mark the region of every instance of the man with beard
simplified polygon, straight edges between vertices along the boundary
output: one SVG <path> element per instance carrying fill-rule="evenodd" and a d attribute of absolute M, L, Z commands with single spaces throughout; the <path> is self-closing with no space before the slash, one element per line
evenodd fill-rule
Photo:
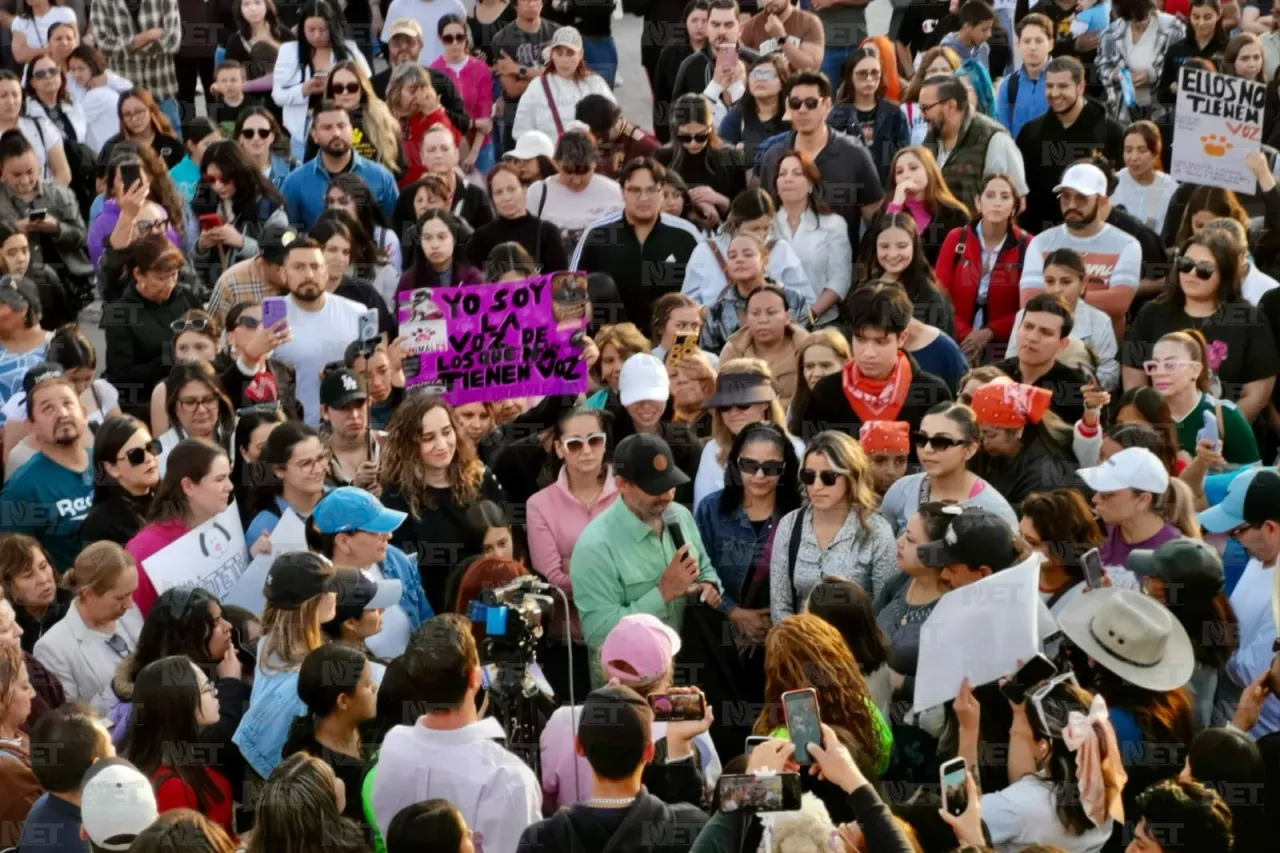
<path fill-rule="evenodd" d="M 71 568 L 80 549 L 79 528 L 92 504 L 94 481 L 91 453 L 85 446 L 86 420 L 85 411 L 72 383 L 57 365 L 45 363 L 32 368 L 22 380 L 27 400 L 28 419 L 39 449 L 9 480 L 0 493 L 0 526 L 7 532 L 23 533 L 33 537 L 44 547 L 55 570 L 60 574 Z"/>
<path fill-rule="evenodd" d="M 1061 57 L 1052 60 L 1045 68 L 1045 93 L 1049 107 L 1048 112 L 1027 123 L 1017 135 L 1017 145 L 1022 155 L 1030 189 L 1021 221 L 1022 227 L 1034 235 L 1063 221 L 1058 206 L 1051 201 L 1051 190 L 1071 164 L 1100 152 L 1112 163 L 1123 163 L 1124 128 L 1109 116 L 1104 105 L 1085 97 L 1085 69 L 1075 57 Z"/>
<path fill-rule="evenodd" d="M 352 147 L 352 125 L 347 110 L 325 99 L 315 110 L 310 136 L 319 149 L 316 157 L 302 165 L 288 176 L 282 188 L 287 204 L 290 221 L 310 230 L 325 208 L 325 194 L 334 175 L 349 171 L 361 178 L 381 207 L 385 217 L 391 218 L 398 196 L 396 181 L 391 172 L 380 164 L 360 156 Z"/>
<path fill-rule="evenodd" d="M 387 45 L 389 65 L 369 79 L 375 93 L 382 100 L 386 101 L 386 92 L 393 70 L 397 65 L 406 62 L 420 65 L 419 58 L 424 46 L 421 26 L 414 19 L 405 18 L 389 22 L 390 41 Z M 451 79 L 444 71 L 428 68 L 432 86 L 453 125 L 461 134 L 470 129 L 471 121 L 461 97 Z"/>
<path fill-rule="evenodd" d="M 797 9 L 790 0 L 764 0 L 758 13 L 744 23 L 741 30 L 741 42 L 765 55 L 781 52 L 785 55 L 793 72 L 818 70 L 823 62 L 825 41 L 823 25 L 815 14 Z"/>
<path fill-rule="evenodd" d="M 1083 416 L 1084 406 L 1081 390 L 1088 380 L 1080 371 L 1058 362 L 1057 358 L 1068 346 L 1074 321 L 1071 308 L 1060 297 L 1040 292 L 1028 301 L 1020 315 L 1016 353 L 996 365 L 1015 382 L 1048 390 L 1053 394 L 1050 408 L 1068 424 L 1074 424 Z"/>
<path fill-rule="evenodd" d="M 703 94 L 714 104 L 714 114 L 717 123 L 746 92 L 746 67 L 754 63 L 761 55 L 742 43 L 739 6 L 735 0 L 712 0 L 708 18 L 708 39 L 703 48 L 685 59 L 677 72 L 672 95 L 673 102 L 683 94 Z"/>
<path fill-rule="evenodd" d="M 1069 168 L 1053 191 L 1057 194 L 1064 223 L 1036 235 L 1028 247 L 1020 284 L 1022 305 L 1026 305 L 1030 298 L 1044 289 L 1044 257 L 1051 251 L 1066 248 L 1075 250 L 1083 259 L 1087 272 L 1084 300 L 1109 315 L 1115 327 L 1117 340 L 1121 339 L 1125 314 L 1137 293 L 1142 267 L 1142 252 L 1138 240 L 1106 222 L 1109 211 L 1106 176 L 1095 165 L 1077 164 Z"/>
<path fill-rule="evenodd" d="M 290 294 L 285 300 L 290 339 L 276 350 L 274 357 L 294 368 L 297 379 L 297 399 L 302 406 L 305 421 L 314 427 L 320 421 L 320 375 L 326 364 L 342 360 L 349 343 L 358 338 L 360 317 L 366 310 L 363 305 L 326 291 L 327 273 L 323 249 L 316 241 L 303 237 L 289 244 L 285 258 L 286 285 Z"/>
<path fill-rule="evenodd" d="M 600 219 L 584 231 L 570 260 L 569 269 L 610 275 L 617 287 L 625 314 L 615 322 L 632 321 L 647 335 L 652 304 L 663 295 L 682 290 L 687 261 L 700 239 L 696 228 L 686 220 L 661 213 L 667 170 L 651 158 L 633 160 L 625 166 L 619 176 L 624 205 L 622 211 Z"/>
<path fill-rule="evenodd" d="M 793 76 L 787 81 L 785 105 L 790 115 L 793 132 L 776 136 L 762 143 L 763 186 L 771 192 L 775 190 L 778 164 L 784 154 L 793 149 L 809 155 L 822 175 L 824 200 L 831 209 L 845 218 L 851 235 L 859 235 L 863 220 L 870 220 L 879 209 L 884 193 L 874 159 L 861 141 L 831 128 L 827 123 L 832 107 L 832 86 L 821 73 L 804 72 Z"/>
<path fill-rule="evenodd" d="M 1026 197 L 1028 190 L 1023 159 L 1011 135 L 994 119 L 976 112 L 970 105 L 967 87 L 957 76 L 938 76 L 929 77 L 923 84 L 917 107 L 930 126 L 924 144 L 934 154 L 947 184 L 957 198 L 968 206 L 981 195 L 984 177 L 1003 172 L 1012 178 L 1020 195 Z"/>
<path fill-rule="evenodd" d="M 686 604 L 694 592 L 701 601 L 716 607 L 720 603 L 720 582 L 689 510 L 674 502 L 676 488 L 689 482 L 689 477 L 676 466 L 670 447 L 661 437 L 639 432 L 621 441 L 613 455 L 619 499 L 587 525 L 574 547 L 569 568 L 576 602 L 581 618 L 583 634 L 594 661 L 605 638 L 621 618 L 632 613 L 649 613 L 679 633 Z M 679 531 L 668 531 L 668 525 L 678 525 Z"/>
<path fill-rule="evenodd" d="M 1271 670 L 1276 648 L 1276 611 L 1280 606 L 1280 580 L 1276 566 L 1280 556 L 1280 476 L 1272 469 L 1253 469 L 1232 479 L 1222 502 L 1199 514 L 1200 525 L 1210 534 L 1225 534 L 1236 540 L 1250 558 L 1243 574 L 1231 592 L 1230 601 L 1238 622 L 1238 648 L 1225 666 L 1219 696 L 1238 694 Z M 1280 698 L 1273 694 L 1266 698 L 1249 736 L 1257 739 L 1280 731 Z"/>

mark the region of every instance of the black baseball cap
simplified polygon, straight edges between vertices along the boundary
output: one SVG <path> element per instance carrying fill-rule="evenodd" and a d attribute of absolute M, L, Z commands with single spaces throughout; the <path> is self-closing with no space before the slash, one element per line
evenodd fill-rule
<path fill-rule="evenodd" d="M 648 434 L 638 433 L 625 438 L 615 449 L 614 465 L 617 475 L 634 484 L 648 494 L 655 497 L 690 481 L 688 475 L 676 466 L 669 445 L 660 437 Z"/>
<path fill-rule="evenodd" d="M 258 242 L 261 256 L 266 263 L 278 266 L 284 265 L 288 250 L 288 246 L 302 236 L 296 229 L 289 225 L 276 222 L 269 222 L 262 229 Z"/>
<path fill-rule="evenodd" d="M 397 605 L 401 599 L 403 591 L 402 581 L 394 579 L 375 579 L 365 571 L 357 570 L 339 570 L 334 576 L 333 589 L 337 594 L 337 603 L 334 620 L 340 624 L 348 618 L 359 618 L 362 612 L 372 610 L 383 610 Z"/>
<path fill-rule="evenodd" d="M 1212 596 L 1222 590 L 1224 581 L 1222 562 L 1216 550 L 1202 540 L 1183 538 L 1168 541 L 1155 549 L 1139 549 L 1131 552 L 1126 562 L 1126 567 L 1139 577 L 1155 577 L 1168 584 L 1178 585 L 1189 594 Z"/>
<path fill-rule="evenodd" d="M 323 556 L 308 552 L 286 552 L 275 559 L 268 572 L 263 589 L 264 598 L 268 604 L 281 609 L 292 610 L 298 609 L 306 602 L 323 593 L 335 591 L 336 585 L 335 570 L 331 562 Z"/>
<path fill-rule="evenodd" d="M 32 309 L 37 315 L 41 313 L 41 302 L 37 286 L 27 278 L 4 275 L 0 277 L 0 303 L 15 310 L 23 310 Z"/>
<path fill-rule="evenodd" d="M 1269 470 L 1258 471 L 1250 484 L 1244 500 L 1243 509 L 1244 522 L 1251 525 L 1259 525 L 1267 521 L 1280 520 L 1280 474 Z"/>
<path fill-rule="evenodd" d="M 29 369 L 23 378 L 23 389 L 29 400 L 34 389 L 46 381 L 65 378 L 65 372 L 59 364 L 44 362 L 36 365 Z"/>
<path fill-rule="evenodd" d="M 950 523 L 942 539 L 920 545 L 916 553 L 924 566 L 936 569 L 954 565 L 965 565 L 973 571 L 984 565 L 996 572 L 1010 567 L 1020 561 L 1014 533 L 1007 521 L 995 514 L 975 507 L 962 508 Z"/>
<path fill-rule="evenodd" d="M 368 399 L 367 386 L 363 376 L 347 368 L 341 368 L 328 371 L 320 382 L 319 397 L 321 405 L 333 408 L 343 408 L 355 402 L 362 402 Z"/>

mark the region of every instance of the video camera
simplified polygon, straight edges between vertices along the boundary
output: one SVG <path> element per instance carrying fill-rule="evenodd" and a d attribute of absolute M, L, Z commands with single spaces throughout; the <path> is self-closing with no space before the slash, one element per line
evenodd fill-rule
<path fill-rule="evenodd" d="M 471 602 L 468 614 L 471 621 L 483 627 L 482 659 L 491 663 L 529 663 L 533 658 L 535 647 L 553 617 L 554 603 L 551 586 L 536 576 L 528 575 L 500 587 L 482 590 L 480 601 Z"/>

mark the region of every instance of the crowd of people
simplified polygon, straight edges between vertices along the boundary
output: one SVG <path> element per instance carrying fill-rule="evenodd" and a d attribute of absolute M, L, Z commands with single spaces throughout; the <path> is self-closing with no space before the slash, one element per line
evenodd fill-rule
<path fill-rule="evenodd" d="M 1280 262 L 1280 164 L 1271 161 L 1280 114 L 1280 11 L 1234 0 L 913 1 L 896 7 L 888 33 L 868 33 L 865 3 L 831 0 L 620 4 L 645 19 L 640 54 L 654 115 L 623 115 L 613 4 L 533 0 L 235 1 L 30 0 L 0 18 L 10 30 L 0 68 L 0 846 L 23 853 L 813 852 L 1263 853 L 1280 813 L 1280 472 Z M 481 402 L 420 382 L 400 325 L 416 292 L 525 281 L 562 270 L 584 273 L 590 305 L 570 357 L 589 376 L 569 393 L 531 398 L 494 384 Z M 1171 160 L 1183 66 L 1265 84 L 1264 148 L 1245 155 L 1251 193 L 1176 179 Z M 176 554 L 239 555 L 249 594 L 173 582 Z M 946 685 L 937 665 L 958 643 L 975 657 Z M 1009 617 L 948 635 L 970 606 Z"/>

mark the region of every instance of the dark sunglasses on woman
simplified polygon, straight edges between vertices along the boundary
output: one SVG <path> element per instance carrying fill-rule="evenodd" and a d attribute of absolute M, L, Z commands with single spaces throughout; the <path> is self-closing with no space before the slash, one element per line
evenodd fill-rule
<path fill-rule="evenodd" d="M 445 34 L 440 37 L 440 39 L 443 44 L 450 45 L 460 43 L 466 43 L 467 37 L 465 34 Z"/>
<path fill-rule="evenodd" d="M 700 143 L 704 143 L 708 141 L 711 134 L 707 131 L 690 134 L 688 133 L 678 133 L 677 136 L 678 141 L 683 144 Z"/>
<path fill-rule="evenodd" d="M 31 78 L 35 80 L 40 80 L 59 74 L 59 69 L 56 67 L 52 67 L 35 70 L 30 73 Z"/>
<path fill-rule="evenodd" d="M 921 431 L 912 432 L 912 440 L 917 448 L 931 447 L 934 449 L 943 451 L 967 444 L 969 442 L 944 435 L 929 435 Z"/>
<path fill-rule="evenodd" d="M 259 328 L 263 322 L 259 318 L 251 315 L 247 315 L 239 318 L 236 323 L 236 327 L 240 327 L 252 330 Z"/>
<path fill-rule="evenodd" d="M 1216 267 L 1212 263 L 1207 261 L 1197 262 L 1186 256 L 1180 256 L 1177 261 L 1177 268 L 1180 273 L 1190 273 L 1194 271 L 1195 275 L 1200 279 L 1206 281 L 1212 278 L 1216 271 Z"/>
<path fill-rule="evenodd" d="M 141 447 L 132 448 L 125 451 L 123 455 L 125 460 L 132 466 L 138 466 L 144 463 L 148 454 L 152 457 L 157 457 L 161 454 L 162 448 L 161 442 L 157 439 L 153 439 Z"/>
<path fill-rule="evenodd" d="M 757 473 L 763 473 L 765 477 L 772 478 L 781 477 L 785 470 L 785 463 L 777 460 L 762 461 L 743 457 L 738 459 L 737 466 L 742 475 L 746 477 L 753 476 Z"/>
<path fill-rule="evenodd" d="M 839 472 L 829 469 L 817 472 L 812 469 L 805 468 L 800 471 L 800 480 L 806 486 L 813 486 L 819 479 L 824 486 L 831 487 L 835 485 L 839 480 L 841 476 Z"/>
<path fill-rule="evenodd" d="M 335 83 L 331 85 L 331 91 L 333 95 L 344 94 L 353 95 L 361 92 L 361 85 L 357 82 L 343 84 Z"/>
<path fill-rule="evenodd" d="M 241 136 L 247 140 L 251 140 L 256 134 L 258 138 L 265 140 L 271 136 L 274 131 L 269 128 L 245 128 L 241 130 Z"/>
<path fill-rule="evenodd" d="M 203 332 L 208 328 L 210 324 L 208 319 L 200 317 L 185 319 L 178 319 L 171 322 L 170 327 L 173 333 L 178 334 L 187 331 Z"/>

